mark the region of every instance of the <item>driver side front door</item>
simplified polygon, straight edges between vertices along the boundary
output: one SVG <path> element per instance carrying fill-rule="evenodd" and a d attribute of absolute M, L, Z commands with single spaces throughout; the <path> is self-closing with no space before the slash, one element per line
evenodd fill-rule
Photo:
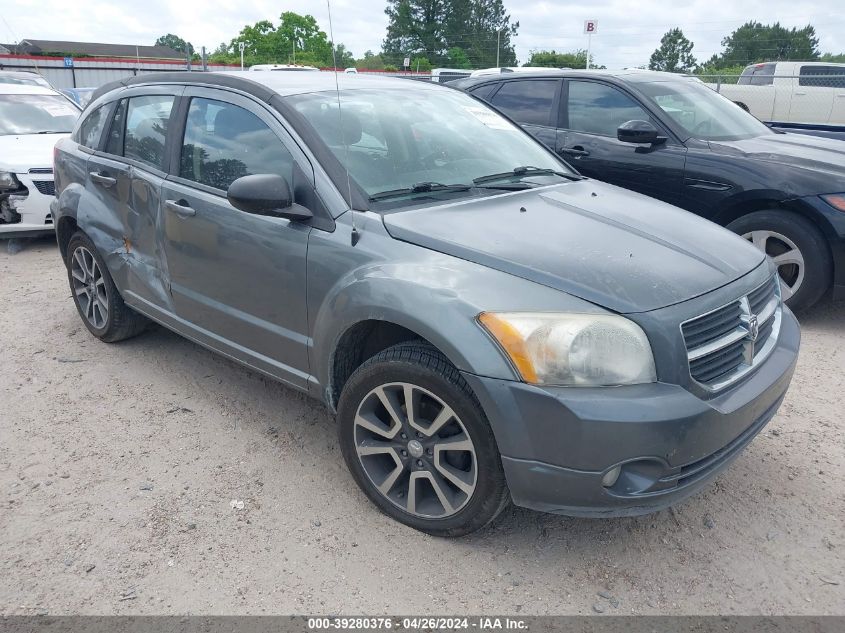
<path fill-rule="evenodd" d="M 633 97 L 612 85 L 596 81 L 566 80 L 562 102 L 562 137 L 559 141 L 558 153 L 583 175 L 641 193 L 679 206 L 682 188 L 687 148 L 661 129 L 661 125 Z M 630 120 L 648 120 L 668 138 L 664 143 L 652 145 L 627 143 L 617 140 L 617 127 Z"/>

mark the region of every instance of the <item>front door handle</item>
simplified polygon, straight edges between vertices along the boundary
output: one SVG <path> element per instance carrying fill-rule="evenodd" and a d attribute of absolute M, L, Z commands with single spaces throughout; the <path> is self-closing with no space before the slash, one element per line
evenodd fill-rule
<path fill-rule="evenodd" d="M 183 218 L 191 217 L 196 215 L 196 210 L 189 206 L 188 202 L 183 199 L 177 200 L 165 200 L 165 207 L 170 211 Z"/>
<path fill-rule="evenodd" d="M 107 188 L 114 186 L 117 183 L 116 178 L 105 175 L 98 172 L 90 172 L 90 177 L 92 181 L 103 186 Z"/>
<path fill-rule="evenodd" d="M 569 148 L 561 148 L 560 153 L 575 157 L 589 156 L 589 151 L 584 150 L 584 148 L 580 146 L 576 146 Z"/>

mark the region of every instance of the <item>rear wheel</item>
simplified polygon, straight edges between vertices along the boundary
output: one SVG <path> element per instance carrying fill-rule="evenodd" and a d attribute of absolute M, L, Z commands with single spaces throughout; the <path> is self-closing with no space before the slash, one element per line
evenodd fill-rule
<path fill-rule="evenodd" d="M 384 513 L 409 526 L 437 536 L 460 536 L 477 530 L 491 522 L 506 505 L 509 499 L 500 457 L 491 429 L 478 402 L 458 371 L 436 349 L 425 343 L 402 343 L 385 350 L 366 362 L 354 372 L 345 386 L 338 407 L 340 445 L 345 460 L 357 484 Z"/>
<path fill-rule="evenodd" d="M 754 212 L 740 218 L 729 224 L 728 228 L 739 234 L 772 258 L 777 267 L 783 298 L 789 307 L 797 311 L 803 310 L 815 304 L 824 294 L 831 284 L 832 265 L 826 241 L 818 229 L 807 219 L 791 212 L 772 210 Z"/>
<path fill-rule="evenodd" d="M 136 335 L 145 329 L 148 322 L 146 318 L 130 309 L 125 303 L 117 290 L 105 264 L 93 243 L 87 235 L 80 231 L 72 236 L 68 244 L 66 264 L 69 282 L 75 304 L 84 324 L 93 335 L 105 342 L 116 342 Z"/>

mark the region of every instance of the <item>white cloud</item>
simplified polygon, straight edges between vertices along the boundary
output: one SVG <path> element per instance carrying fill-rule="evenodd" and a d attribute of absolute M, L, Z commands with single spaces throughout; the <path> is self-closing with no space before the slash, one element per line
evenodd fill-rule
<path fill-rule="evenodd" d="M 645 65 L 663 33 L 678 25 L 695 44 L 694 54 L 701 60 L 721 51 L 721 39 L 748 19 L 799 27 L 812 23 L 816 28 L 822 51 L 845 52 L 845 15 L 841 10 L 841 0 L 807 0 L 797 4 L 794 0 L 689 0 L 671 5 L 664 0 L 595 0 L 589 4 L 541 0 L 505 0 L 506 7 L 521 26 L 515 42 L 519 59 L 524 62 L 535 48 L 568 51 L 586 47 L 587 41 L 582 32 L 584 19 L 599 19 L 599 33 L 592 40 L 592 50 L 597 62 L 613 67 Z M 171 32 L 210 50 L 235 36 L 243 25 L 265 19 L 277 22 L 282 9 L 314 15 L 326 33 L 329 29 L 328 13 L 324 1 L 289 0 L 282 5 L 272 0 L 253 0 L 247 3 L 234 3 L 229 0 L 182 0 L 178 2 L 163 0 L 87 0 L 83 4 L 65 0 L 5 0 L 0 25 L 0 41 L 12 41 L 22 38 L 152 44 L 158 36 Z M 384 0 L 333 0 L 332 13 L 335 38 L 360 57 L 366 49 L 379 51 L 387 23 Z"/>

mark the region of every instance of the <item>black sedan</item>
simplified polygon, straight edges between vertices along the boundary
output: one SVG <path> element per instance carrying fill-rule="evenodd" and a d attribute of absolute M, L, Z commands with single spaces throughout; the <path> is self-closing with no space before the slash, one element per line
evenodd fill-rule
<path fill-rule="evenodd" d="M 462 80 L 450 84 L 492 104 L 562 156 L 584 175 L 658 198 L 724 225 L 747 238 L 773 258 L 779 268 L 784 297 L 795 310 L 809 307 L 830 290 L 836 299 L 845 298 L 845 145 L 842 141 L 774 131 L 694 78 L 646 71 L 549 71 L 533 73 L 508 73 Z"/>

